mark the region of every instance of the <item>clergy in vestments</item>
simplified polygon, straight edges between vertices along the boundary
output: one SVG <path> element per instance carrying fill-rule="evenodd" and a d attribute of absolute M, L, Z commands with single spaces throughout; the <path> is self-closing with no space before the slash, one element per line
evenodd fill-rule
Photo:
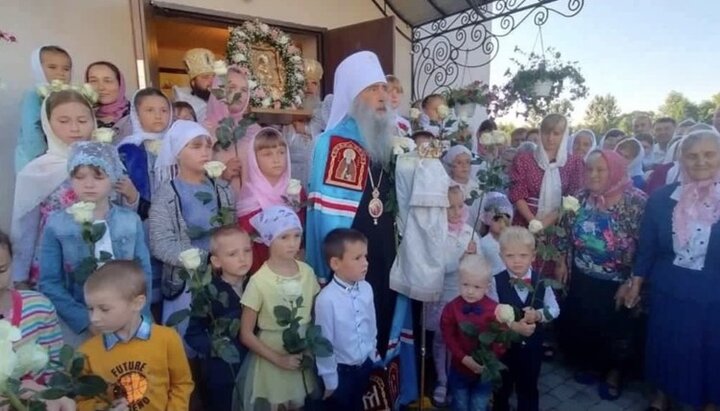
<path fill-rule="evenodd" d="M 313 154 L 313 164 L 309 185 L 310 192 L 307 219 L 307 258 L 323 284 L 332 278 L 322 253 L 321 244 L 328 232 L 338 227 L 352 227 L 362 232 L 368 239 L 368 255 L 369 267 L 366 279 L 372 286 L 375 298 L 378 332 L 378 351 L 383 357 L 387 349 L 397 294 L 389 289 L 389 274 L 396 252 L 394 218 L 384 207 L 392 188 L 387 168 L 392 156 L 392 137 L 396 128 L 395 114 L 390 108 L 385 76 L 376 55 L 365 50 L 349 56 L 337 67 L 334 80 L 334 99 L 326 131 L 318 137 Z"/>

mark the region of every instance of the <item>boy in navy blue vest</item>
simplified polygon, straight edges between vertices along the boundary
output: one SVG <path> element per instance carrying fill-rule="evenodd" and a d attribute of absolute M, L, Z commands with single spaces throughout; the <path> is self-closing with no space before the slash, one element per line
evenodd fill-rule
<path fill-rule="evenodd" d="M 517 396 L 517 411 L 537 411 L 539 406 L 539 395 L 537 385 L 542 360 L 543 324 L 557 317 L 560 312 L 555 296 L 551 288 L 547 286 L 538 286 L 539 274 L 531 269 L 535 256 L 535 237 L 524 227 L 509 227 L 503 231 L 499 239 L 501 257 L 507 269 L 495 276 L 488 296 L 501 304 L 508 304 L 523 310 L 524 316 L 521 320 L 511 325 L 512 329 L 523 336 L 522 340 L 513 344 L 501 359 L 508 368 L 503 374 L 503 385 L 495 394 L 494 411 L 509 411 L 508 401 L 514 389 Z M 530 292 L 526 284 L 537 290 L 534 294 Z"/>

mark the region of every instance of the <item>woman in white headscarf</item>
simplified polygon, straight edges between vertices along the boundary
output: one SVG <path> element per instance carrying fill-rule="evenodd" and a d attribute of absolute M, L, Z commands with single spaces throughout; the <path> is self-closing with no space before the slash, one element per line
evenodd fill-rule
<path fill-rule="evenodd" d="M 639 189 L 643 189 L 645 185 L 643 166 L 643 160 L 645 157 L 645 152 L 641 142 L 633 137 L 624 140 L 617 144 L 614 151 L 615 151 L 622 155 L 628 163 L 628 175 L 635 187 Z"/>
<path fill-rule="evenodd" d="M 589 153 L 597 147 L 596 137 L 593 131 L 588 129 L 581 129 L 570 137 L 568 144 L 569 153 L 581 157 L 585 159 Z"/>
<path fill-rule="evenodd" d="M 527 227 L 532 224 L 533 229 L 542 229 L 556 224 L 563 196 L 573 195 L 581 188 L 585 169 L 582 157 L 569 154 L 567 148 L 567 118 L 558 114 L 552 114 L 545 117 L 541 123 L 539 144 L 534 152 L 518 154 L 514 160 L 510 172 L 511 182 L 508 195 L 516 210 L 512 224 Z M 554 274 L 554 265 L 549 261 L 546 265 L 539 257 L 536 261 L 537 268 L 544 267 L 543 274 Z"/>

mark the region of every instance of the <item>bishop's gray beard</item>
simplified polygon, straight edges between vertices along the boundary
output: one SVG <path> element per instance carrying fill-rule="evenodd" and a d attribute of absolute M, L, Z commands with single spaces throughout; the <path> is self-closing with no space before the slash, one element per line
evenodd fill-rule
<path fill-rule="evenodd" d="M 395 113 L 386 105 L 386 112 L 378 112 L 374 109 L 366 105 L 360 100 L 356 98 L 351 108 L 350 115 L 355 121 L 362 136 L 365 143 L 364 148 L 374 164 L 378 164 L 384 167 L 388 165 L 392 157 L 393 148 L 392 143 L 392 137 L 395 130 Z"/>

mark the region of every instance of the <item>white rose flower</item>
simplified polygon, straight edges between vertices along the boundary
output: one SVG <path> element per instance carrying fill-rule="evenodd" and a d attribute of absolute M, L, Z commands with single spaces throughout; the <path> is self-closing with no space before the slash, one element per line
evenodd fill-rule
<path fill-rule="evenodd" d="M 260 30 L 264 33 L 270 32 L 269 31 L 269 26 L 267 24 L 261 23 L 259 26 Z"/>
<path fill-rule="evenodd" d="M 19 341 L 22 337 L 21 332 L 18 328 L 13 326 L 9 321 L 5 320 L 0 320 L 0 341 L 4 341 L 13 342 Z"/>
<path fill-rule="evenodd" d="M 74 204 L 66 209 L 66 212 L 72 215 L 74 220 L 75 221 L 80 224 L 91 222 L 93 221 L 93 213 L 96 207 L 95 203 L 89 202 L 82 202 L 82 201 Z"/>
<path fill-rule="evenodd" d="M 0 392 L 2 387 L 4 387 L 7 380 L 13 373 L 17 360 L 15 352 L 13 350 L 13 346 L 11 342 L 4 340 L 0 340 L 0 358 L 2 358 L 2 361 L 0 361 Z"/>
<path fill-rule="evenodd" d="M 63 91 L 65 90 L 69 90 L 74 88 L 70 86 L 70 85 L 62 83 L 59 88 Z M 52 81 L 56 81 L 58 80 L 54 80 Z"/>
<path fill-rule="evenodd" d="M 144 144 L 147 151 L 157 156 L 159 152 L 162 145 L 162 141 L 157 139 L 153 140 L 145 140 Z"/>
<path fill-rule="evenodd" d="M 234 53 L 232 59 L 236 62 L 245 62 L 247 59 L 245 55 L 241 53 Z"/>
<path fill-rule="evenodd" d="M 21 377 L 31 372 L 36 372 L 42 370 L 47 365 L 49 358 L 47 350 L 38 344 L 33 343 L 31 344 L 23 344 L 16 352 L 16 358 L 17 360 L 13 376 L 17 378 Z"/>
<path fill-rule="evenodd" d="M 288 196 L 299 196 L 301 192 L 302 188 L 302 184 L 300 180 L 294 179 L 290 179 L 288 185 L 286 192 Z"/>
<path fill-rule="evenodd" d="M 283 35 L 278 38 L 278 43 L 282 45 L 284 45 L 288 43 L 289 42 L 289 38 L 287 36 Z"/>
<path fill-rule="evenodd" d="M 302 295 L 302 288 L 300 282 L 297 280 L 288 280 L 284 281 L 281 281 L 278 285 L 279 290 L 281 294 L 291 301 L 295 301 L 298 297 Z"/>
<path fill-rule="evenodd" d="M 572 196 L 566 196 L 562 198 L 562 206 L 563 210 L 568 211 L 575 213 L 580 209 L 580 204 L 578 199 Z"/>
<path fill-rule="evenodd" d="M 248 86 L 250 90 L 253 90 L 257 88 L 258 84 L 257 82 L 251 79 L 248 79 Z"/>
<path fill-rule="evenodd" d="M 450 113 L 450 110 L 448 106 L 444 104 L 441 104 L 437 109 L 438 114 L 442 120 L 448 117 Z"/>
<path fill-rule="evenodd" d="M 50 87 L 53 89 L 62 89 L 64 85 L 69 87 L 69 86 L 62 81 L 58 79 L 55 79 L 50 82 Z"/>
<path fill-rule="evenodd" d="M 295 55 L 291 57 L 291 61 L 295 63 L 298 63 L 302 61 L 302 57 L 299 56 L 299 55 Z"/>
<path fill-rule="evenodd" d="M 507 143 L 508 139 L 505 133 L 497 130 L 492 132 L 493 143 L 499 145 L 503 145 Z"/>
<path fill-rule="evenodd" d="M 82 94 L 86 96 L 90 101 L 94 103 L 98 100 L 99 96 L 95 89 L 88 83 L 84 83 L 81 89 Z"/>
<path fill-rule="evenodd" d="M 515 313 L 513 307 L 509 305 L 505 304 L 497 304 L 494 314 L 497 321 L 504 324 L 509 324 L 515 321 Z"/>
<path fill-rule="evenodd" d="M 544 229 L 543 223 L 536 219 L 532 219 L 534 220 L 531 220 L 528 226 L 529 231 L 533 234 L 536 234 Z"/>
<path fill-rule="evenodd" d="M 50 87 L 46 84 L 42 84 L 37 86 L 37 92 L 40 96 L 45 97 L 50 94 Z"/>
<path fill-rule="evenodd" d="M 401 146 L 397 145 L 393 146 L 393 155 L 400 155 L 405 153 L 405 151 Z"/>
<path fill-rule="evenodd" d="M 109 128 L 99 128 L 94 131 L 92 135 L 94 140 L 101 143 L 112 143 L 113 139 L 115 133 L 113 129 Z"/>
<path fill-rule="evenodd" d="M 221 76 L 222 76 L 226 75 L 228 70 L 227 67 L 226 63 L 222 60 L 218 60 L 213 63 L 213 71 L 216 75 Z"/>
<path fill-rule="evenodd" d="M 494 139 L 491 133 L 487 132 L 482 134 L 479 140 L 480 144 L 484 146 L 494 145 Z"/>
<path fill-rule="evenodd" d="M 199 268 L 202 262 L 201 259 L 201 253 L 199 249 L 195 248 L 191 248 L 180 253 L 179 258 L 180 262 L 186 270 L 195 270 Z"/>
<path fill-rule="evenodd" d="M 266 108 L 271 106 L 272 102 L 272 100 L 270 97 L 266 97 L 266 98 L 262 100 L 261 105 Z"/>
<path fill-rule="evenodd" d="M 203 165 L 204 168 L 207 174 L 210 178 L 217 178 L 221 176 L 223 172 L 226 168 L 225 164 L 219 161 L 209 161 Z"/>
<path fill-rule="evenodd" d="M 420 117 L 421 113 L 421 112 L 419 109 L 415 108 L 411 108 L 409 114 L 409 115 L 411 119 L 416 120 Z"/>

